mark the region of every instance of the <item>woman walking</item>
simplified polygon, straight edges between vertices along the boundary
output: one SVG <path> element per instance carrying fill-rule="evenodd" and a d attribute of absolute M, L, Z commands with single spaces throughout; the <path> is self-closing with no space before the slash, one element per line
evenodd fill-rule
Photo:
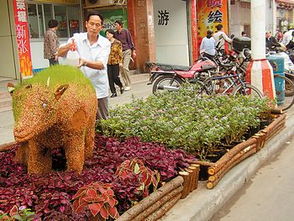
<path fill-rule="evenodd" d="M 107 68 L 109 82 L 110 88 L 112 94 L 110 97 L 112 98 L 117 96 L 117 93 L 115 88 L 115 84 L 119 86 L 120 88 L 120 93 L 122 94 L 124 90 L 121 82 L 119 76 L 119 68 L 122 63 L 123 59 L 122 44 L 119 40 L 115 39 L 114 36 L 115 32 L 111 29 L 107 29 L 109 30 L 106 30 L 106 35 L 107 39 L 111 42 L 111 49 L 108 61 Z"/>

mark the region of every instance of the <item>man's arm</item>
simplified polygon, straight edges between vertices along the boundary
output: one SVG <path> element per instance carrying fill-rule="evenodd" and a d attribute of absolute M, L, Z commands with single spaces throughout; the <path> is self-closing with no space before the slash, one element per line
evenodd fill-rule
<path fill-rule="evenodd" d="M 232 39 L 228 37 L 224 32 L 222 35 L 222 36 L 226 42 L 231 43 L 232 41 Z"/>
<path fill-rule="evenodd" d="M 105 68 L 104 64 L 102 63 L 104 62 L 98 61 L 91 61 L 81 58 L 80 57 L 80 61 L 78 67 L 84 66 L 94 69 L 101 70 Z"/>
<path fill-rule="evenodd" d="M 69 43 L 65 45 L 60 47 L 59 48 L 57 52 L 57 55 L 61 57 L 65 57 L 70 49 L 72 48 L 72 43 Z"/>
<path fill-rule="evenodd" d="M 91 61 L 81 58 L 80 59 L 80 63 L 78 67 L 85 66 L 89 67 L 90 68 L 100 70 L 105 69 L 107 65 L 108 59 L 110 52 L 110 48 L 111 44 L 109 42 L 105 47 L 103 51 L 102 50 L 97 61 Z"/>
<path fill-rule="evenodd" d="M 127 41 L 132 51 L 133 57 L 136 57 L 136 52 L 132 37 L 128 29 L 127 32 Z"/>

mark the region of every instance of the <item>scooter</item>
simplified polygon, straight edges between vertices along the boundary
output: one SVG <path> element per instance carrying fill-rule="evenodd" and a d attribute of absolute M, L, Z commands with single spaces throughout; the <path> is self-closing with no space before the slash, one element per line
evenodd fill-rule
<path fill-rule="evenodd" d="M 150 71 L 151 76 L 147 85 L 153 84 L 152 91 L 154 95 L 160 90 L 164 90 L 175 91 L 179 89 L 180 85 L 184 83 L 184 82 L 191 83 L 201 80 L 205 79 L 211 75 L 211 71 L 215 71 L 218 67 L 216 63 L 204 57 L 202 57 L 191 66 L 172 65 L 159 63 L 147 62 L 146 66 Z"/>

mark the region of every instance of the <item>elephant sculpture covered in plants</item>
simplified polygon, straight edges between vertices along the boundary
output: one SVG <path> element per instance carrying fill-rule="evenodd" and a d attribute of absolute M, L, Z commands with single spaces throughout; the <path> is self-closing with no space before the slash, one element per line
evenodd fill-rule
<path fill-rule="evenodd" d="M 22 143 L 21 147 L 17 150 L 15 160 L 26 165 L 29 173 L 33 173 L 40 174 L 50 172 L 52 168 L 51 149 L 63 147 L 67 163 L 67 169 L 76 171 L 79 173 L 82 171 L 85 159 L 92 156 L 94 144 L 95 126 L 97 106 L 97 101 L 95 91 L 89 79 L 87 79 L 79 69 L 69 66 L 55 65 L 43 71 L 13 88 L 13 85 L 8 86 L 12 95 L 14 116 L 15 120 L 14 135 L 16 141 Z"/>

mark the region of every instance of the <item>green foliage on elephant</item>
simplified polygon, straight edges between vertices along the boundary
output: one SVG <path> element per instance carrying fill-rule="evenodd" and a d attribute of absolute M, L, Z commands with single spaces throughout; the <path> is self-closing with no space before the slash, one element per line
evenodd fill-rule
<path fill-rule="evenodd" d="M 87 79 L 79 69 L 73 67 L 60 65 L 55 65 L 39 73 L 32 78 L 25 80 L 11 91 L 12 85 L 9 86 L 12 95 L 13 103 L 13 109 L 15 120 L 14 134 L 16 142 L 22 142 L 22 147 L 17 151 L 16 158 L 17 161 L 27 164 L 29 173 L 43 173 L 48 172 L 52 169 L 51 154 L 51 149 L 61 147 L 65 148 L 65 153 L 67 160 L 67 170 L 74 170 L 78 172 L 82 171 L 85 158 L 91 157 L 94 144 L 94 140 L 97 105 L 97 100 L 95 91 L 89 79 Z"/>

